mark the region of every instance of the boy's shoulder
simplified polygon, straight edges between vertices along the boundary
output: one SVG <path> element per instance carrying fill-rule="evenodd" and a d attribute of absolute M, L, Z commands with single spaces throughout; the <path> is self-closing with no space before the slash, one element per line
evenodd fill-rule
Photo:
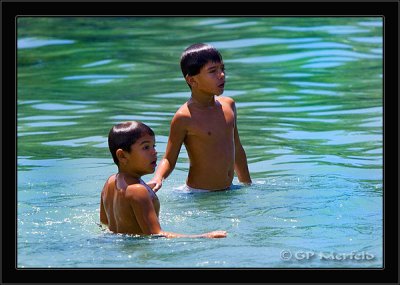
<path fill-rule="evenodd" d="M 229 97 L 224 97 L 226 96 L 222 97 L 221 96 L 216 99 L 221 105 L 224 105 L 235 112 L 236 112 L 236 107 L 234 99 L 233 99 Z"/>
<path fill-rule="evenodd" d="M 147 199 L 149 198 L 148 191 L 145 186 L 139 183 L 129 185 L 126 189 L 126 197 L 133 200 L 140 200 Z"/>
<path fill-rule="evenodd" d="M 181 113 L 185 113 L 189 112 L 188 101 L 187 101 L 181 105 L 178 109 L 175 114 Z"/>
<path fill-rule="evenodd" d="M 216 99 L 216 100 L 222 103 L 233 104 L 235 103 L 234 99 L 230 98 L 232 97 L 221 96 Z"/>
<path fill-rule="evenodd" d="M 106 194 L 109 190 L 115 183 L 115 174 L 112 174 L 114 175 L 109 176 L 105 182 L 102 190 L 102 194 Z"/>
<path fill-rule="evenodd" d="M 185 103 L 181 105 L 175 113 L 173 119 L 174 120 L 181 119 L 179 120 L 185 119 L 189 119 L 191 117 L 187 102 L 185 102 Z"/>

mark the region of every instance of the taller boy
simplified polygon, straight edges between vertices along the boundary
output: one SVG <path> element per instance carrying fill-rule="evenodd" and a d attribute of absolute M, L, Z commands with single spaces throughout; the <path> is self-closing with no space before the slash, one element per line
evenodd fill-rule
<path fill-rule="evenodd" d="M 186 184 L 189 189 L 214 191 L 227 189 L 231 186 L 235 171 L 240 182 L 247 184 L 252 183 L 248 168 L 246 155 L 239 138 L 236 121 L 237 114 L 234 100 L 228 97 L 217 97 L 223 93 L 225 84 L 225 70 L 221 54 L 212 46 L 205 44 L 193 44 L 182 53 L 180 65 L 183 75 L 191 90 L 191 98 L 179 108 L 172 119 L 166 152 L 153 178 L 148 184 L 155 191 L 161 188 L 163 180 L 168 177 L 174 168 L 183 142 L 184 143 L 190 160 L 190 166 Z"/>

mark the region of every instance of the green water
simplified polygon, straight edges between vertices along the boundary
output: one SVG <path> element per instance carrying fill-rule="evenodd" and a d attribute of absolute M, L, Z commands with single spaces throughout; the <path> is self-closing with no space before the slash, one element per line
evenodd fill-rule
<path fill-rule="evenodd" d="M 382 87 L 382 18 L 314 17 L 178 17 L 19 17 L 18 22 L 17 84 L 18 226 L 19 266 L 106 267 L 118 260 L 128 267 L 220 267 L 313 267 L 382 267 Z M 127 246 L 143 243 L 142 255 L 126 259 L 130 249 L 112 248 L 121 241 L 97 230 L 99 194 L 105 179 L 116 171 L 107 147 L 107 134 L 113 124 L 127 120 L 141 120 L 155 130 L 159 158 L 164 154 L 172 115 L 191 95 L 179 68 L 180 53 L 188 46 L 197 42 L 210 43 L 220 50 L 226 67 L 227 81 L 223 96 L 229 96 L 236 100 L 240 138 L 246 152 L 254 185 L 223 196 L 186 196 L 173 189 L 185 182 L 188 166 L 188 157 L 183 147 L 176 169 L 159 193 L 162 206 L 161 223 L 166 229 L 181 232 L 207 231 L 225 226 L 230 232 L 230 238 L 214 242 L 184 243 L 183 250 L 180 241 L 163 241 L 159 244 L 152 241 L 126 239 Z M 337 263 L 315 259 L 308 263 L 288 262 L 279 258 L 279 251 L 286 248 L 346 252 L 368 250 L 375 256 L 374 261 Z M 76 254 L 77 249 L 43 248 L 43 243 L 52 240 L 65 244 L 65 235 L 86 254 Z M 108 260 L 98 259 L 95 251 L 99 244 L 112 252 Z M 267 257 L 261 260 L 256 257 L 261 243 Z M 148 252 L 161 251 L 164 261 Z M 213 208 L 216 200 L 220 201 L 222 212 Z M 82 250 L 82 244 L 89 239 L 95 239 Z M 67 264 L 62 256 L 69 253 L 71 257 Z M 228 260 L 221 260 L 220 255 L 229 256 Z M 45 258 L 54 255 L 53 262 Z"/>

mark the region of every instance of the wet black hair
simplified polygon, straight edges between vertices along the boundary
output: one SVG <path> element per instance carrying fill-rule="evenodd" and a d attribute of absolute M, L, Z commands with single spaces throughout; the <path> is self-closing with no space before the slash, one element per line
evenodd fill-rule
<path fill-rule="evenodd" d="M 208 63 L 209 61 L 214 62 L 222 62 L 222 57 L 218 50 L 214 47 L 210 45 L 201 43 L 197 43 L 192 45 L 185 49 L 181 56 L 180 65 L 182 73 L 185 78 L 187 75 L 192 76 L 199 74 L 202 67 Z"/>
<path fill-rule="evenodd" d="M 144 135 L 147 134 L 151 136 L 155 136 L 153 130 L 142 122 L 134 121 L 130 121 L 126 122 L 123 122 L 116 125 L 111 128 L 109 132 L 108 139 L 108 146 L 114 161 L 117 166 L 120 164 L 116 155 L 116 151 L 119 149 L 130 152 L 132 145 L 139 139 Z"/>

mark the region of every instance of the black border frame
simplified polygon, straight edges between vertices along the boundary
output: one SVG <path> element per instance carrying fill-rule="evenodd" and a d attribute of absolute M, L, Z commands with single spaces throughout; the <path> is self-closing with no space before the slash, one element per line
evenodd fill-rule
<path fill-rule="evenodd" d="M 53 2 L 49 1 L 37 2 L 5 1 L 1 2 L 2 48 L 2 136 L 0 140 L 2 144 L 1 160 L 2 164 L 2 189 L 1 193 L 2 207 L 2 221 L 1 228 L 2 234 L 1 283 L 70 283 L 86 281 L 92 283 L 119 283 L 135 281 L 165 283 L 213 283 L 260 283 L 277 282 L 338 283 L 344 281 L 354 283 L 399 283 L 398 267 L 398 181 L 398 113 L 398 68 L 398 23 L 399 5 L 398 1 L 354 2 L 319 2 L 315 1 L 301 2 L 267 2 L 263 1 L 251 2 L 152 2 Z M 16 261 L 16 186 L 16 115 L 16 20 L 18 16 L 47 16 L 45 15 L 108 16 L 120 15 L 189 16 L 294 16 L 298 15 L 323 16 L 384 16 L 384 22 L 384 176 L 384 269 L 316 269 L 312 268 L 302 269 L 210 269 L 88 269 L 16 269 Z M 3 170 L 10 172 L 4 175 Z"/>

